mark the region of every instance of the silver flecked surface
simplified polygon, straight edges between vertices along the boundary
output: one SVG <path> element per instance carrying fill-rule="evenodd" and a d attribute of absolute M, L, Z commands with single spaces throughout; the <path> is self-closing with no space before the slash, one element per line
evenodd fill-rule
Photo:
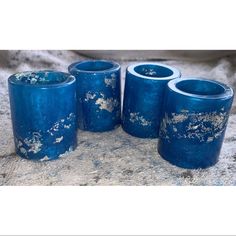
<path fill-rule="evenodd" d="M 120 128 L 110 132 L 100 133 L 94 133 L 79 131 L 78 136 L 79 143 L 76 150 L 58 160 L 49 162 L 34 162 L 21 159 L 15 155 L 10 115 L 7 85 L 7 79 L 11 74 L 22 71 L 44 69 L 53 69 L 66 71 L 69 64 L 75 61 L 86 58 L 80 55 L 76 52 L 68 51 L 2 51 L 0 54 L 0 185 L 118 185 L 236 185 L 236 102 L 234 101 L 219 162 L 214 166 L 205 170 L 186 170 L 173 166 L 161 158 L 157 152 L 157 139 L 141 139 L 133 137 L 127 134 Z M 161 62 L 173 66 L 178 67 L 182 72 L 182 76 L 199 76 L 211 79 L 215 79 L 232 86 L 236 91 L 236 56 L 232 56 L 209 60 L 204 62 L 187 60 L 169 60 Z M 121 62 L 122 70 L 122 86 L 124 83 L 124 75 L 126 66 L 134 62 Z"/>

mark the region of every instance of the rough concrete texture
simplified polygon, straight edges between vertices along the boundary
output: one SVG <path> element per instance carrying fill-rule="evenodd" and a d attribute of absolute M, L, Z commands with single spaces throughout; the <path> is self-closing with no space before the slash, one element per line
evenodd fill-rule
<path fill-rule="evenodd" d="M 111 185 L 236 185 L 236 102 L 234 101 L 233 107 L 229 121 L 224 143 L 221 153 L 220 160 L 215 166 L 205 170 L 186 170 L 173 166 L 161 158 L 157 152 L 157 140 L 135 138 L 127 134 L 120 128 L 110 132 L 100 133 L 78 132 L 78 138 L 79 142 L 76 150 L 68 155 L 56 161 L 46 162 L 41 163 L 24 160 L 15 155 L 10 117 L 7 83 L 7 79 L 10 74 L 20 71 L 42 69 L 54 69 L 66 71 L 69 64 L 77 60 L 84 59 L 84 56 L 80 56 L 77 52 L 67 51 L 4 51 L 0 53 L 0 167 L 0 185 Z M 236 56 L 231 56 L 204 62 L 177 60 L 168 60 L 162 63 L 178 67 L 182 72 L 182 76 L 200 76 L 221 81 L 232 86 L 236 89 Z M 124 81 L 124 75 L 126 66 L 134 62 L 121 62 L 122 68 L 122 86 Z"/>

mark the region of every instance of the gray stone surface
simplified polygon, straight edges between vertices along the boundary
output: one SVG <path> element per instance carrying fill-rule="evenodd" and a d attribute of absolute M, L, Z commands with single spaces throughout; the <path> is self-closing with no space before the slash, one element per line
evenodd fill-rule
<path fill-rule="evenodd" d="M 157 140 L 135 138 L 127 134 L 120 128 L 110 132 L 100 133 L 94 133 L 79 131 L 78 136 L 79 143 L 77 149 L 68 155 L 63 157 L 59 160 L 41 163 L 24 160 L 15 155 L 14 150 L 7 86 L 7 79 L 10 74 L 21 71 L 40 69 L 54 69 L 66 71 L 67 67 L 71 62 L 85 58 L 76 52 L 68 51 L 2 51 L 0 54 L 0 185 L 117 185 L 236 185 L 236 102 L 234 101 L 233 107 L 229 121 L 224 144 L 221 153 L 220 160 L 215 166 L 205 170 L 186 170 L 171 165 L 160 157 L 157 152 Z M 236 89 L 236 56 L 229 56 L 204 62 L 199 61 L 179 60 L 168 60 L 163 63 L 178 67 L 182 72 L 183 76 L 200 76 L 221 81 L 232 86 Z M 122 68 L 122 86 L 124 81 L 125 66 L 134 62 L 125 62 L 121 62 Z"/>

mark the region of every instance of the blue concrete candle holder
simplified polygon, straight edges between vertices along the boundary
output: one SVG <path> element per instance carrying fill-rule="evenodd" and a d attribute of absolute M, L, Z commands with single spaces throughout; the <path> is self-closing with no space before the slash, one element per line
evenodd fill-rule
<path fill-rule="evenodd" d="M 125 87 L 123 107 L 123 111 L 122 126 L 125 131 L 130 134 L 137 137 L 144 138 L 157 138 L 159 130 L 164 94 L 165 89 L 168 82 L 169 81 L 175 78 L 179 78 L 181 75 L 180 71 L 172 67 L 165 65 L 157 63 L 139 63 L 128 67 L 126 73 Z"/>
<path fill-rule="evenodd" d="M 24 72 L 15 74 L 9 77 L 8 81 L 12 121 L 16 152 L 20 157 L 32 160 L 38 160 L 43 161 L 56 159 L 66 153 L 75 149 L 77 143 L 76 138 L 76 81 L 74 77 L 65 73 L 53 71 L 39 71 L 35 72 Z"/>
<path fill-rule="evenodd" d="M 121 108 L 120 105 L 120 65 L 116 63 L 111 61 L 101 60 L 88 60 L 86 61 L 76 62 L 72 64 L 68 67 L 69 72 L 76 77 L 77 83 L 77 95 L 78 117 L 78 125 L 80 129 L 88 131 L 98 132 L 102 132 L 111 130 L 117 127 L 120 123 Z"/>
<path fill-rule="evenodd" d="M 158 151 L 162 157 L 171 163 L 180 167 L 193 169 L 200 168 L 206 168 L 215 164 L 218 160 L 231 107 L 233 99 L 233 90 L 229 87 L 219 82 L 200 78 L 186 78 L 184 79 L 176 79 L 169 82 L 167 86 L 165 101 L 163 108 L 164 111 L 159 134 L 160 138 L 158 146 Z"/>

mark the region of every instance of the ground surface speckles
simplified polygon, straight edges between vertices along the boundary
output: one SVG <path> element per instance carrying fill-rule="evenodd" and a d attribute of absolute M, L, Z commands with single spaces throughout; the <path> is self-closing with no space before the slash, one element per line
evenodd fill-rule
<path fill-rule="evenodd" d="M 8 55 L 4 54 L 4 60 L 0 65 L 0 97 L 1 101 L 0 112 L 0 185 L 78 185 L 82 186 L 91 185 L 236 185 L 236 104 L 234 103 L 227 130 L 219 162 L 214 166 L 205 170 L 187 170 L 173 166 L 161 158 L 157 151 L 157 139 L 141 139 L 133 137 L 127 134 L 120 128 L 110 132 L 100 133 L 93 133 L 81 131 L 78 134 L 78 146 L 75 151 L 70 150 L 63 155 L 62 154 L 60 160 L 50 161 L 35 162 L 20 158 L 15 154 L 11 124 L 7 86 L 7 79 L 9 75 L 21 71 L 44 69 L 55 69 L 65 71 L 68 65 L 75 61 L 85 59 L 75 52 L 57 51 L 11 51 Z M 169 65 L 178 67 L 182 72 L 183 76 L 195 75 L 201 77 L 206 77 L 210 79 L 216 79 L 227 84 L 231 85 L 236 89 L 235 79 L 236 77 L 236 58 L 227 57 L 217 60 L 207 62 L 169 61 L 163 62 Z M 125 68 L 134 62 L 121 62 L 122 72 L 122 89 L 124 86 L 124 78 Z M 60 125 L 66 125 L 61 120 Z"/>

